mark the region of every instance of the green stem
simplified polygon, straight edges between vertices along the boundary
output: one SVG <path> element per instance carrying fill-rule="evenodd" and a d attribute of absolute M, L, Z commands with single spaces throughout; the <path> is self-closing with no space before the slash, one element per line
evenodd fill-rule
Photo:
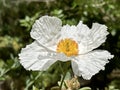
<path fill-rule="evenodd" d="M 63 85 L 66 74 L 68 70 L 68 68 L 70 65 L 70 63 L 69 62 L 62 65 L 61 66 L 61 62 L 59 62 L 59 66 L 63 76 L 61 82 L 60 86 L 60 90 L 62 89 L 62 85 Z M 64 68 L 64 70 L 62 69 Z M 66 67 L 64 67 L 64 66 L 65 66 Z"/>
<path fill-rule="evenodd" d="M 59 62 L 59 66 L 63 76 L 62 79 L 61 83 L 60 84 L 60 90 L 62 89 L 62 85 L 63 85 L 66 74 L 66 71 L 65 73 L 61 64 L 61 62 Z"/>
<path fill-rule="evenodd" d="M 66 72 L 63 76 L 60 86 L 60 90 L 62 89 L 62 85 L 63 85 L 66 74 Z"/>

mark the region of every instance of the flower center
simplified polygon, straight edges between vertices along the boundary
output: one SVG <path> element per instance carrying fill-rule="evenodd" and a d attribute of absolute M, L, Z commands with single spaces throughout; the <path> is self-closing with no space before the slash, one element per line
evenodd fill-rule
<path fill-rule="evenodd" d="M 63 53 L 68 56 L 73 56 L 78 55 L 78 45 L 75 41 L 68 38 L 62 40 L 58 43 L 57 48 L 57 52 L 62 53 Z"/>

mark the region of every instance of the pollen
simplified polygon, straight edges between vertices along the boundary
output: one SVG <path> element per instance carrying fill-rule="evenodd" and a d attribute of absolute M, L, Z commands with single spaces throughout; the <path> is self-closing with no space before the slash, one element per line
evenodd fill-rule
<path fill-rule="evenodd" d="M 71 39 L 67 38 L 65 39 L 63 39 L 60 41 L 59 42 L 57 45 L 57 52 L 62 53 L 66 54 L 64 55 L 71 57 L 69 56 L 74 56 L 78 55 L 78 43 L 75 43 L 77 42 Z"/>

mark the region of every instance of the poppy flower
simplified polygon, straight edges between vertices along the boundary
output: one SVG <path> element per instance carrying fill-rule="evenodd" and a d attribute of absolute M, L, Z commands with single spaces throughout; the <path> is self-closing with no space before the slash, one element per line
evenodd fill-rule
<path fill-rule="evenodd" d="M 44 71 L 46 70 L 53 64 L 57 61 L 61 61 L 65 62 L 67 61 L 71 61 L 72 71 L 73 69 L 74 74 L 78 76 L 82 76 L 85 79 L 90 79 L 90 78 L 101 70 L 104 70 L 106 63 L 110 62 L 109 61 L 109 59 L 113 58 L 113 54 L 112 56 L 107 50 L 100 50 L 95 48 L 97 48 L 103 43 L 104 43 L 107 37 L 105 37 L 109 34 L 107 30 L 107 26 L 101 24 L 95 23 L 93 23 L 92 28 L 90 28 L 86 25 L 82 23 L 82 21 L 79 22 L 78 25 L 71 25 L 71 26 L 67 24 L 62 26 L 62 22 L 59 18 L 50 16 L 42 16 L 42 17 L 35 21 L 35 22 L 32 27 L 32 29 L 30 33 L 31 37 L 35 40 L 30 44 L 26 46 L 26 47 L 22 49 L 20 54 L 19 55 L 20 62 L 23 66 L 24 68 L 28 70 L 39 71 Z"/>

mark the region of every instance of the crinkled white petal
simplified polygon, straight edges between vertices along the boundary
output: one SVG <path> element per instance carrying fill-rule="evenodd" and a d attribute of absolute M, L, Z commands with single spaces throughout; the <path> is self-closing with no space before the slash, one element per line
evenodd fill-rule
<path fill-rule="evenodd" d="M 20 62 L 23 66 L 25 69 L 30 70 L 38 70 L 43 71 L 47 69 L 58 60 L 62 61 L 66 61 L 70 60 L 68 57 L 61 53 L 57 53 L 53 51 L 53 52 L 45 47 L 40 46 L 40 44 L 36 41 L 35 40 L 32 44 L 25 46 L 27 47 L 22 49 L 20 54 L 19 55 Z"/>
<path fill-rule="evenodd" d="M 77 27 L 78 35 L 80 39 L 79 41 L 80 41 L 87 36 L 88 36 L 88 35 L 90 32 L 90 30 L 88 26 L 82 23 L 82 21 L 80 21 L 76 27 Z"/>
<path fill-rule="evenodd" d="M 56 60 L 52 58 L 47 50 L 40 46 L 39 45 L 36 41 L 31 44 L 26 46 L 27 47 L 22 49 L 20 54 L 19 55 L 20 62 L 23 66 L 25 69 L 30 70 L 41 70 L 39 71 L 44 70 L 45 70 L 49 68 L 52 64 L 56 62 Z"/>
<path fill-rule="evenodd" d="M 80 55 L 76 57 L 72 60 L 72 65 L 73 71 L 76 75 L 81 76 L 85 79 L 92 79 L 90 78 L 101 70 L 101 69 L 104 70 L 104 68 L 105 64 L 109 62 L 108 59 L 109 59 L 113 58 L 113 54 L 112 56 L 108 51 L 102 50 L 94 50 L 96 51 L 92 51 L 86 54 L 82 55 Z"/>
<path fill-rule="evenodd" d="M 60 39 L 69 38 L 74 40 L 79 43 L 80 43 L 80 42 L 82 39 L 83 38 L 88 35 L 86 34 L 90 32 L 88 31 L 90 31 L 88 27 L 82 23 L 82 22 L 81 20 L 77 26 L 73 25 L 71 26 L 67 24 L 68 25 L 65 25 L 62 27 L 60 35 L 61 35 Z"/>
<path fill-rule="evenodd" d="M 39 42 L 43 45 L 44 43 L 44 46 L 47 42 L 47 46 L 49 42 L 50 43 L 52 44 L 56 42 L 53 40 L 52 40 L 61 29 L 62 25 L 62 23 L 60 19 L 56 17 L 46 16 L 42 16 L 42 17 L 35 21 L 35 22 L 30 33 L 31 37 Z M 52 43 L 50 42 L 53 41 Z"/>
<path fill-rule="evenodd" d="M 104 25 L 96 23 L 93 23 L 93 25 L 91 29 L 89 30 L 84 28 L 83 30 L 82 28 L 83 32 L 81 32 L 80 31 L 80 35 L 82 33 L 83 35 L 83 36 L 80 41 L 79 46 L 79 53 L 82 54 L 86 53 L 93 50 L 94 49 L 98 47 L 103 43 L 105 42 L 106 38 L 106 37 L 109 33 L 107 31 L 107 27 Z M 80 30 L 80 27 L 83 26 L 81 25 L 76 26 L 79 27 Z M 84 35 L 83 33 L 84 32 Z M 81 38 L 81 35 L 80 36 Z"/>
<path fill-rule="evenodd" d="M 78 40 L 78 38 L 77 31 L 78 33 L 76 26 L 71 26 L 67 24 L 68 25 L 64 25 L 61 30 L 61 34 L 60 32 L 61 36 L 60 40 L 61 39 L 70 38 L 71 39 Z"/>

